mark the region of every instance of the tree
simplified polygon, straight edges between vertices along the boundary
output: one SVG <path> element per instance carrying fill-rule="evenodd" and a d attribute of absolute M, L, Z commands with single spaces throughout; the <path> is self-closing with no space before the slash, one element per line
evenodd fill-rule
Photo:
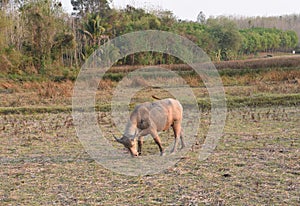
<path fill-rule="evenodd" d="M 97 13 L 102 17 L 104 17 L 107 11 L 110 10 L 110 5 L 109 7 L 110 0 L 71 0 L 71 3 L 73 7 L 73 9 L 79 17 L 85 17 L 87 14 L 92 13 Z"/>
<path fill-rule="evenodd" d="M 262 46 L 261 41 L 261 36 L 256 32 L 255 32 L 251 29 L 247 30 L 241 31 L 242 36 L 243 34 L 243 39 L 241 47 L 242 53 L 248 54 L 255 53 L 261 50 Z"/>
<path fill-rule="evenodd" d="M 0 10 L 0 51 L 5 47 L 4 45 L 6 44 L 6 40 L 5 35 L 6 37 L 5 30 L 8 24 L 7 18 L 5 16 L 4 12 Z"/>
<path fill-rule="evenodd" d="M 103 25 L 105 25 L 104 21 L 102 24 L 102 20 L 99 14 L 93 13 L 95 14 L 88 14 L 87 16 L 87 20 L 83 22 L 83 28 L 78 30 L 83 36 L 84 37 L 83 42 L 83 46 L 81 55 L 84 60 L 85 60 L 103 43 L 105 42 L 102 42 L 106 40 L 110 37 L 107 35 L 105 35 L 106 29 Z"/>
<path fill-rule="evenodd" d="M 197 17 L 197 22 L 200 24 L 205 24 L 206 22 L 206 17 L 203 11 L 200 11 L 200 12 Z"/>
<path fill-rule="evenodd" d="M 233 22 L 226 18 L 222 18 L 218 19 L 210 19 L 207 23 L 207 30 L 211 37 L 214 41 L 215 42 L 215 46 L 214 51 L 217 58 L 217 59 L 226 60 L 230 59 L 229 55 L 227 54 L 232 53 L 237 53 L 241 45 L 242 41 L 241 35 L 240 34 L 234 22 Z"/>
<path fill-rule="evenodd" d="M 288 36 L 290 37 L 291 41 L 290 40 L 290 45 L 287 46 L 291 49 L 295 49 L 299 43 L 299 39 L 296 32 L 294 31 L 288 30 L 290 31 L 286 31 Z"/>
<path fill-rule="evenodd" d="M 40 73 L 44 73 L 47 65 L 51 63 L 62 55 L 63 49 L 73 48 L 74 44 L 74 35 L 70 32 L 68 28 L 65 24 L 63 20 L 63 15 L 62 10 L 59 6 L 56 1 L 47 0 L 43 1 L 33 0 L 26 4 L 20 9 L 22 17 L 24 30 L 23 49 L 22 47 L 23 52 L 26 56 L 30 57 L 32 63 L 36 70 Z"/>
<path fill-rule="evenodd" d="M 161 25 L 161 29 L 165 31 L 167 31 L 171 30 L 172 27 L 177 21 L 175 17 L 171 11 L 156 11 L 155 13 L 158 18 L 160 19 Z"/>
<path fill-rule="evenodd" d="M 0 0 L 0 8 L 2 9 L 6 7 L 9 2 L 9 0 Z"/>

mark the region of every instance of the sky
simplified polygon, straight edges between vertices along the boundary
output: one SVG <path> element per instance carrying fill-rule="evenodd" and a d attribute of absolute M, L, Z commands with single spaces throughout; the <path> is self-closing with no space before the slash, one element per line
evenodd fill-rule
<path fill-rule="evenodd" d="M 240 0 L 208 0 L 204 1 L 198 0 L 112 0 L 112 6 L 115 8 L 123 8 L 128 4 L 137 7 L 155 9 L 159 9 L 168 10 L 172 11 L 175 16 L 179 19 L 196 21 L 198 15 L 201 10 L 207 17 L 212 16 L 226 15 L 245 16 L 277 16 L 289 14 L 300 14 L 300 0 L 248 0 L 244 1 Z M 70 11 L 72 7 L 71 8 L 70 0 L 61 0 L 64 8 Z"/>

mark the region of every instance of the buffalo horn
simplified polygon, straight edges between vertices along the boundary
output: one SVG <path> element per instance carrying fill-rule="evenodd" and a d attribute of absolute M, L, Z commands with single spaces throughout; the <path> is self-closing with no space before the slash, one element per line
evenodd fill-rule
<path fill-rule="evenodd" d="M 113 136 L 117 142 L 122 143 L 122 142 L 121 138 L 117 138 L 113 133 Z"/>

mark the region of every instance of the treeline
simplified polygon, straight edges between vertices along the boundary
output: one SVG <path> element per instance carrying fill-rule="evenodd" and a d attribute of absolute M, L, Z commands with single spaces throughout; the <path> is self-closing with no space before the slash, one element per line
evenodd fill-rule
<path fill-rule="evenodd" d="M 251 28 L 253 29 L 248 29 L 240 30 L 240 34 L 241 33 L 243 38 L 241 50 L 242 51 L 247 54 L 252 53 L 259 51 L 271 52 L 278 51 L 286 51 L 286 52 L 293 48 L 297 47 L 298 38 L 295 32 L 293 31 L 283 31 L 278 29 L 272 28 L 274 29 L 262 28 Z"/>
<path fill-rule="evenodd" d="M 261 28 L 277 28 L 283 30 L 291 30 L 295 31 L 298 35 L 298 39 L 300 36 L 300 14 L 293 14 L 289 15 L 273 16 L 263 17 L 259 16 L 255 17 L 251 17 L 235 16 L 227 17 L 229 18 L 237 24 L 238 28 L 243 29 L 260 27 Z"/>
<path fill-rule="evenodd" d="M 148 11 L 130 6 L 120 10 L 111 8 L 108 0 L 71 0 L 75 12 L 71 15 L 63 11 L 61 3 L 55 0 L 0 0 L 0 68 L 2 73 L 20 73 L 61 74 L 66 76 L 71 72 L 79 68 L 84 62 L 99 46 L 113 38 L 129 32 L 150 29 L 160 30 L 173 32 L 186 37 L 198 45 L 214 60 L 224 60 L 237 59 L 244 55 L 254 54 L 261 52 L 291 51 L 297 47 L 298 43 L 297 33 L 292 30 L 286 30 L 275 28 L 256 27 L 248 22 L 249 26 L 242 28 L 237 20 L 229 17 L 205 18 L 204 13 L 199 14 L 197 21 L 191 22 L 178 20 L 170 11 Z M 167 64 L 182 63 L 177 58 L 168 55 L 154 52 L 143 52 L 130 55 L 118 61 L 117 65 L 160 64 Z"/>

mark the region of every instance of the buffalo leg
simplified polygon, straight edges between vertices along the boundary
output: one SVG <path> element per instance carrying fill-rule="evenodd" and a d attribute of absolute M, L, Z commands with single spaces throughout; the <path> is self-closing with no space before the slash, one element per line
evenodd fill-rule
<path fill-rule="evenodd" d="M 161 156 L 165 155 L 164 154 L 164 149 L 162 147 L 161 141 L 159 137 L 160 136 L 156 136 L 154 139 L 155 142 L 158 146 L 159 147 Z"/>
<path fill-rule="evenodd" d="M 138 140 L 138 151 L 139 155 L 141 155 L 143 142 L 143 137 L 149 134 L 151 134 L 151 130 L 152 129 L 149 128 L 145 129 L 139 132 L 137 136 Z"/>
<path fill-rule="evenodd" d="M 185 146 L 183 132 L 181 127 L 180 137 L 181 141 L 181 148 L 182 150 Z"/>
<path fill-rule="evenodd" d="M 160 151 L 161 156 L 165 155 L 164 154 L 164 150 L 162 146 L 160 138 L 157 133 L 157 131 L 153 129 L 151 132 L 151 134 L 155 142 L 158 146 Z"/>
<path fill-rule="evenodd" d="M 138 137 L 138 154 L 141 155 L 143 142 L 143 136 L 139 136 L 141 137 Z"/>
<path fill-rule="evenodd" d="M 181 131 L 181 122 L 174 122 L 173 126 L 174 136 L 174 146 L 172 150 L 171 149 L 171 153 L 176 152 L 179 140 L 180 137 L 181 139 L 182 144 L 183 142 L 183 136 L 181 136 L 182 132 Z M 182 145 L 184 145 L 183 143 Z"/>

